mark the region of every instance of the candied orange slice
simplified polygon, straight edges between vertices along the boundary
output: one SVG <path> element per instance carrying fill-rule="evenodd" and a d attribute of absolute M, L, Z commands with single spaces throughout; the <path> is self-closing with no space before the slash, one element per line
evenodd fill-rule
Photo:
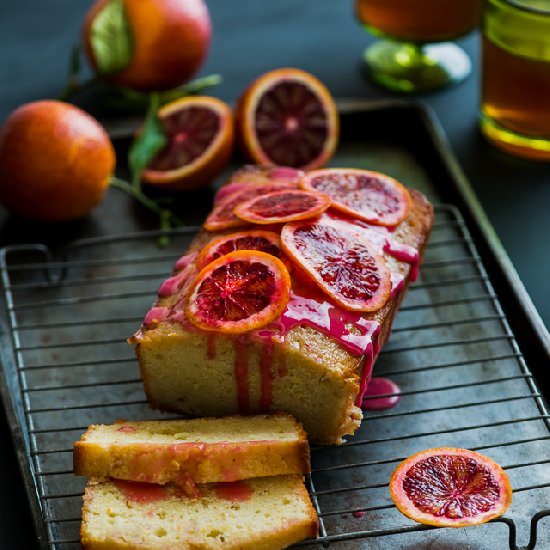
<path fill-rule="evenodd" d="M 407 217 L 412 202 L 408 190 L 401 183 L 387 175 L 367 170 L 353 169 L 330 168 L 308 172 L 300 182 L 300 186 L 304 189 L 319 192 L 330 196 L 334 208 L 375 225 L 393 226 L 398 224 Z"/>
<path fill-rule="evenodd" d="M 294 68 L 279 68 L 262 75 L 249 85 L 239 100 L 236 111 L 236 135 L 245 155 L 257 164 L 273 164 L 305 169 L 313 169 L 324 165 L 331 157 L 337 145 L 339 133 L 339 120 L 335 103 L 328 89 L 313 75 L 305 71 Z"/>
<path fill-rule="evenodd" d="M 239 250 L 258 250 L 279 257 L 281 251 L 281 247 L 279 235 L 271 231 L 245 231 L 224 235 L 213 240 L 200 252 L 196 259 L 196 264 L 199 270 L 216 259 L 231 252 Z"/>
<path fill-rule="evenodd" d="M 383 257 L 377 253 L 376 247 L 357 233 L 342 226 L 322 220 L 289 223 L 284 226 L 281 235 L 283 249 L 298 267 L 302 269 L 330 298 L 346 310 L 370 312 L 380 309 L 389 299 L 391 291 L 391 274 Z"/>
<path fill-rule="evenodd" d="M 162 107 L 158 114 L 167 142 L 142 173 L 143 181 L 163 189 L 179 191 L 197 188 L 209 183 L 224 169 L 231 157 L 233 146 L 233 116 L 229 105 L 214 97 L 197 96 L 178 99 Z"/>
<path fill-rule="evenodd" d="M 236 334 L 252 331 L 268 324 L 280 315 L 288 303 L 290 291 L 290 277 L 286 267 L 278 258 L 261 251 L 238 250 L 222 256 L 210 263 L 200 271 L 190 286 L 185 312 L 189 321 L 197 327 L 204 330 Z"/>
<path fill-rule="evenodd" d="M 331 201 L 326 195 L 300 190 L 289 189 L 255 197 L 237 206 L 234 210 L 236 216 L 248 222 L 259 224 L 266 224 L 281 223 L 312 218 L 317 216 L 329 208 Z"/>
<path fill-rule="evenodd" d="M 444 447 L 425 450 L 409 457 L 398 466 L 391 477 L 389 488 L 391 497 L 399 510 L 408 517 L 422 524 L 444 527 L 460 527 L 480 524 L 501 516 L 512 503 L 512 489 L 507 475 L 497 463 L 487 457 L 466 449 Z"/>

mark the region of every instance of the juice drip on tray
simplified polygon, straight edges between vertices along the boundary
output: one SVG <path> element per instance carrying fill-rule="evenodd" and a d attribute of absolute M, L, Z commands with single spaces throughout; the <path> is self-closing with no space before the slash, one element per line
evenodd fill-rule
<path fill-rule="evenodd" d="M 390 379 L 382 377 L 373 377 L 368 384 L 365 394 L 362 401 L 361 408 L 365 410 L 381 410 L 391 408 L 398 404 L 401 398 L 400 393 L 401 391 L 398 385 Z"/>

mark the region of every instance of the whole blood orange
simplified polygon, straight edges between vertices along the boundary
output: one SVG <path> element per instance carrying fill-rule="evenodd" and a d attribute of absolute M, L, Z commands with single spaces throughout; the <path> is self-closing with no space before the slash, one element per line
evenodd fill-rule
<path fill-rule="evenodd" d="M 284 264 L 278 258 L 260 251 L 239 250 L 220 257 L 202 269 L 191 284 L 185 311 L 190 322 L 204 330 L 237 334 L 247 332 L 265 326 L 280 315 L 288 303 L 290 291 L 290 276 Z"/>
<path fill-rule="evenodd" d="M 126 87 L 142 91 L 163 90 L 173 88 L 189 80 L 199 69 L 207 53 L 211 37 L 211 23 L 207 8 L 203 0 L 123 0 L 123 12 L 129 28 L 130 59 L 127 66 L 110 74 L 103 73 L 97 59 L 98 53 L 94 45 L 94 24 L 113 0 L 97 0 L 86 16 L 83 28 L 83 43 L 88 58 L 93 68 L 104 78 L 113 83 Z M 112 43 L 117 37 L 110 37 L 105 47 L 114 48 Z"/>
<path fill-rule="evenodd" d="M 330 199 L 326 195 L 298 190 L 289 189 L 266 194 L 255 197 L 237 206 L 234 210 L 236 216 L 248 222 L 259 224 L 273 224 L 312 218 L 327 210 L 331 203 Z"/>
<path fill-rule="evenodd" d="M 22 105 L 7 118 L 0 132 L 0 201 L 8 210 L 23 217 L 40 221 L 62 221 L 71 220 L 85 215 L 104 198 L 115 164 L 115 153 L 107 133 L 93 117 L 72 105 L 58 101 L 45 100 Z"/>
<path fill-rule="evenodd" d="M 384 258 L 377 253 L 375 246 L 355 232 L 338 225 L 319 220 L 287 223 L 282 229 L 281 238 L 283 249 L 294 262 L 335 302 L 346 310 L 370 312 L 380 309 L 390 297 L 391 289 L 390 271 L 385 262 Z"/>
<path fill-rule="evenodd" d="M 408 190 L 398 181 L 384 174 L 367 170 L 330 168 L 322 170 L 313 171 L 305 175 L 300 182 L 300 186 L 304 189 L 317 191 L 328 195 L 332 200 L 333 207 L 375 225 L 393 226 L 404 220 L 410 210 L 411 200 Z"/>
<path fill-rule="evenodd" d="M 271 231 L 244 231 L 221 236 L 212 241 L 200 252 L 195 261 L 198 268 L 201 269 L 214 260 L 231 252 L 239 250 L 258 250 L 279 257 L 281 251 L 281 247 L 279 235 Z"/>
<path fill-rule="evenodd" d="M 142 181 L 165 189 L 178 191 L 193 189 L 208 184 L 225 168 L 231 157 L 233 145 L 233 121 L 231 109 L 225 102 L 213 97 L 200 97 L 196 96 L 178 99 L 162 107 L 158 114 L 167 142 L 142 173 Z"/>
<path fill-rule="evenodd" d="M 337 145 L 339 133 L 339 122 L 337 110 L 333 98 L 325 86 L 315 77 L 309 73 L 295 68 L 281 68 L 266 73 L 254 81 L 245 91 L 239 100 L 236 111 L 236 130 L 239 143 L 246 155 L 258 164 L 273 164 L 306 169 L 313 169 L 321 166 L 329 160 Z"/>
<path fill-rule="evenodd" d="M 390 494 L 398 509 L 406 516 L 420 523 L 444 527 L 460 527 L 480 524 L 501 516 L 512 502 L 512 491 L 508 477 L 501 467 L 491 459 L 469 450 L 456 448 L 435 448 L 420 452 L 408 458 L 397 467 L 390 479 Z"/>

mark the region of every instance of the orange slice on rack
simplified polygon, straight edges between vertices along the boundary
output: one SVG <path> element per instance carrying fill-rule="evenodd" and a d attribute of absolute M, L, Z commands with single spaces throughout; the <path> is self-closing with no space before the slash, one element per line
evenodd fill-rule
<path fill-rule="evenodd" d="M 291 283 L 289 274 L 286 267 L 278 258 L 260 251 L 239 250 L 223 256 L 212 262 L 202 269 L 191 284 L 185 310 L 188 320 L 202 330 L 236 334 L 252 331 L 268 324 L 280 315 L 288 303 Z"/>
<path fill-rule="evenodd" d="M 264 224 L 282 223 L 316 217 L 329 208 L 331 201 L 326 195 L 298 190 L 288 190 L 274 192 L 253 198 L 237 206 L 234 210 L 236 216 L 251 223 Z"/>
<path fill-rule="evenodd" d="M 277 257 L 280 257 L 281 248 L 280 239 L 278 234 L 270 231 L 259 231 L 244 231 L 221 236 L 209 243 L 199 254 L 196 259 L 197 268 L 201 269 L 211 262 L 224 255 L 239 250 L 258 250 Z"/>
<path fill-rule="evenodd" d="M 375 225 L 393 226 L 398 224 L 406 218 L 412 203 L 409 192 L 400 182 L 386 175 L 376 172 L 357 169 L 341 169 L 335 168 L 313 171 L 305 175 L 299 184 L 303 189 L 324 193 L 331 198 L 333 207 L 350 215 Z"/>
<path fill-rule="evenodd" d="M 239 100 L 236 112 L 236 135 L 245 155 L 258 164 L 273 164 L 308 169 L 320 167 L 328 161 L 334 152 L 338 141 L 339 127 L 338 113 L 333 99 L 327 88 L 315 77 L 309 73 L 295 68 L 281 68 L 263 74 L 249 86 Z"/>
<path fill-rule="evenodd" d="M 193 189 L 208 184 L 225 168 L 231 157 L 233 145 L 233 116 L 229 106 L 218 98 L 197 96 L 181 98 L 166 105 L 160 109 L 158 114 L 167 142 L 165 146 L 160 150 L 142 174 L 142 181 L 169 190 L 184 190 Z"/>
<path fill-rule="evenodd" d="M 281 238 L 283 249 L 298 267 L 312 280 L 335 302 L 346 310 L 370 312 L 380 309 L 389 299 L 391 291 L 391 274 L 383 257 L 378 254 L 375 246 L 355 232 L 342 226 L 322 220 L 287 223 L 282 229 Z"/>
<path fill-rule="evenodd" d="M 390 495 L 397 507 L 403 514 L 419 523 L 444 527 L 460 527 L 480 524 L 501 516 L 512 503 L 512 490 L 508 477 L 501 467 L 491 459 L 469 450 L 456 448 L 435 448 L 420 452 L 408 458 L 397 467 L 390 479 Z"/>

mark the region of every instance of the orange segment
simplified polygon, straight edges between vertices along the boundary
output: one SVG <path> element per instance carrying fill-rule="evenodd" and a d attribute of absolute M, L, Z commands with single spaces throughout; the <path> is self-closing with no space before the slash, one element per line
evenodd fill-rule
<path fill-rule="evenodd" d="M 399 182 L 393 178 L 378 172 L 356 169 L 345 169 L 333 168 L 313 171 L 305 175 L 300 182 L 300 186 L 304 189 L 324 193 L 330 197 L 334 208 L 375 225 L 393 226 L 398 224 L 406 218 L 411 206 L 411 199 L 408 190 Z"/>
<path fill-rule="evenodd" d="M 251 223 L 264 224 L 281 223 L 311 218 L 319 215 L 330 207 L 331 201 L 327 196 L 317 193 L 289 189 L 289 190 L 274 192 L 253 198 L 237 206 L 234 210 L 236 216 Z"/>
<path fill-rule="evenodd" d="M 170 103 L 161 108 L 158 113 L 167 141 L 165 147 L 159 151 L 142 175 L 143 181 L 165 189 L 178 191 L 192 189 L 208 184 L 225 168 L 231 157 L 233 145 L 233 121 L 231 109 L 227 104 L 214 97 L 186 97 Z"/>
<path fill-rule="evenodd" d="M 322 220 L 287 223 L 283 228 L 281 238 L 283 249 L 298 267 L 302 269 L 332 300 L 347 310 L 368 312 L 380 309 L 389 299 L 391 291 L 391 273 L 384 260 L 376 251 L 376 247 L 357 233 L 337 224 L 332 224 Z"/>
<path fill-rule="evenodd" d="M 281 251 L 281 247 L 279 235 L 270 231 L 242 231 L 244 232 L 233 233 L 219 237 L 210 242 L 199 254 L 196 259 L 196 264 L 199 270 L 216 259 L 231 252 L 239 250 L 258 250 L 274 256 L 279 257 Z"/>
<path fill-rule="evenodd" d="M 281 68 L 263 74 L 248 87 L 240 98 L 236 112 L 237 134 L 239 142 L 246 156 L 258 164 L 273 164 L 305 169 L 313 169 L 321 166 L 329 160 L 337 145 L 339 133 L 339 123 L 337 110 L 333 99 L 327 88 L 315 77 L 309 73 L 295 68 Z"/>
<path fill-rule="evenodd" d="M 512 491 L 508 477 L 501 467 L 489 458 L 469 450 L 456 448 L 435 448 L 420 452 L 408 458 L 397 467 L 390 479 L 390 495 L 397 507 L 403 514 L 419 523 L 444 527 L 460 527 L 480 524 L 501 516 L 512 503 Z"/>
<path fill-rule="evenodd" d="M 223 256 L 212 262 L 202 269 L 191 284 L 185 310 L 188 320 L 199 328 L 208 331 L 216 331 L 226 333 L 239 334 L 263 327 L 278 317 L 287 305 L 290 291 L 290 276 L 285 266 L 278 258 L 259 251 L 239 250 Z"/>

